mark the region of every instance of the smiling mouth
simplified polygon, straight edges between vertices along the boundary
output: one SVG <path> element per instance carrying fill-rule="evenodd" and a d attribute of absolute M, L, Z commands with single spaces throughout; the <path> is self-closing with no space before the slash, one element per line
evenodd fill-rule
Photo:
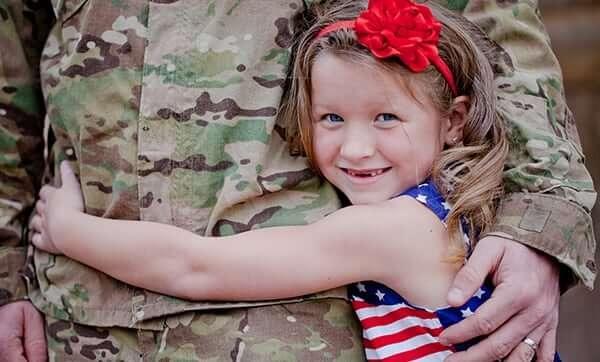
<path fill-rule="evenodd" d="M 362 170 L 358 170 L 346 168 L 340 168 L 343 172 L 353 177 L 365 178 L 378 176 L 390 170 L 391 168 L 392 167 L 387 167 L 385 168 L 372 169 Z"/>

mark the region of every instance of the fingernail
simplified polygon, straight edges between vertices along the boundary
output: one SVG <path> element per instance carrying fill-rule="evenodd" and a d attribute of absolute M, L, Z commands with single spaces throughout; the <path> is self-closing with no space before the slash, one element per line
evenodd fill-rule
<path fill-rule="evenodd" d="M 463 295 L 462 291 L 456 288 L 452 288 L 449 292 L 448 294 L 448 298 L 449 302 L 453 303 L 454 302 L 459 302 L 463 300 Z"/>

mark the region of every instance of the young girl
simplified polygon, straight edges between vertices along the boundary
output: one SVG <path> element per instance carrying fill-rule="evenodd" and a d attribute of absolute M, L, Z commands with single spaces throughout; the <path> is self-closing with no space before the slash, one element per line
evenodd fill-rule
<path fill-rule="evenodd" d="M 483 44 L 476 45 L 477 31 L 462 19 L 434 6 L 419 5 L 407 0 L 375 0 L 367 1 L 345 0 L 313 5 L 297 20 L 295 56 L 280 116 L 289 121 L 288 133 L 294 146 L 301 145 L 315 168 L 354 204 L 310 225 L 263 229 L 221 238 L 203 237 L 165 224 L 104 219 L 85 214 L 77 180 L 66 164 L 61 165 L 62 188 L 43 187 L 32 223 L 34 245 L 55 253 L 62 253 L 131 284 L 170 295 L 199 300 L 249 300 L 283 298 L 315 292 L 350 283 L 349 295 L 364 330 L 364 345 L 368 360 L 440 360 L 462 346 L 442 346 L 436 338 L 444 328 L 471 314 L 492 292 L 486 285 L 461 308 L 446 307 L 446 294 L 455 274 L 469 252 L 474 235 L 491 221 L 501 188 L 501 173 L 507 149 L 501 121 L 495 113 L 492 72 Z"/>

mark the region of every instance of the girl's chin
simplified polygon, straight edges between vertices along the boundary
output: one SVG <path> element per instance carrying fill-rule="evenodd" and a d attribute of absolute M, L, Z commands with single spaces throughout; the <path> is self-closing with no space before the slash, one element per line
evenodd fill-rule
<path fill-rule="evenodd" d="M 354 194 L 350 195 L 346 194 L 350 202 L 354 205 L 359 205 L 372 204 L 381 202 L 389 200 L 391 196 L 385 195 L 378 193 L 373 193 L 371 194 Z"/>

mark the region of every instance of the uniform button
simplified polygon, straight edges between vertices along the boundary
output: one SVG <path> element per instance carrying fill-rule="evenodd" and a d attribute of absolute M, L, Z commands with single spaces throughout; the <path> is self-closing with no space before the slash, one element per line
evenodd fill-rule
<path fill-rule="evenodd" d="M 74 152 L 73 148 L 68 148 L 65 150 L 65 154 L 68 156 L 72 156 L 74 153 Z"/>
<path fill-rule="evenodd" d="M 595 273 L 596 271 L 596 265 L 594 261 L 592 260 L 588 260 L 586 263 L 587 268 L 592 272 Z"/>
<path fill-rule="evenodd" d="M 135 316 L 138 321 L 139 320 L 143 319 L 144 315 L 145 314 L 143 310 L 140 310 L 135 313 Z"/>
<path fill-rule="evenodd" d="M 4 109 L 0 108 L 0 116 L 5 116 L 7 113 L 8 112 Z"/>

